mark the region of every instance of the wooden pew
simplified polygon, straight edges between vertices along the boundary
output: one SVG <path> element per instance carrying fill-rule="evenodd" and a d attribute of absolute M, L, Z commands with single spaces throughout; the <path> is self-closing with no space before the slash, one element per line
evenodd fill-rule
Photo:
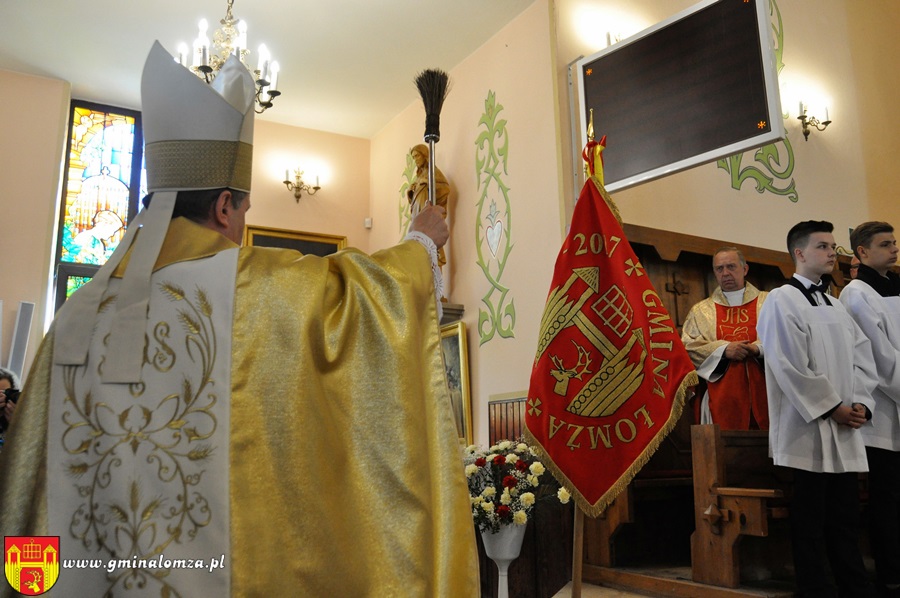
<path fill-rule="evenodd" d="M 777 479 L 786 472 L 776 470 L 768 456 L 767 432 L 719 431 L 717 426 L 691 426 L 691 411 L 686 410 L 683 419 L 643 470 L 598 519 L 585 518 L 583 554 L 583 581 L 665 596 L 688 596 L 692 598 L 791 596 L 786 567 L 791 561 L 786 534 L 764 537 L 772 520 L 786 518 L 787 511 L 778 500 L 790 480 Z M 534 571 L 545 571 L 549 552 L 562 559 L 553 567 L 563 577 L 570 572 L 571 523 L 557 521 L 540 531 L 538 543 L 527 549 L 513 565 L 524 571 L 510 569 L 510 580 L 522 578 L 535 586 Z M 522 428 L 524 399 L 490 401 L 490 442 L 518 436 Z M 701 539 L 705 550 L 692 555 Z M 526 582 L 516 586 L 529 597 Z M 493 570 L 484 561 L 482 573 Z M 485 588 L 496 582 L 487 576 Z M 745 556 L 742 572 L 740 554 Z M 785 520 L 777 525 L 785 529 Z"/>
<path fill-rule="evenodd" d="M 519 393 L 511 393 L 514 397 L 491 399 L 488 403 L 488 421 L 489 443 L 492 445 L 504 439 L 515 440 L 523 436 L 525 428 L 524 420 L 525 416 L 526 390 Z"/>
<path fill-rule="evenodd" d="M 787 509 L 775 503 L 784 496 L 783 491 L 776 477 L 774 467 L 768 457 L 767 433 L 763 431 L 721 431 L 717 424 L 691 426 L 695 521 L 696 526 L 691 538 L 692 577 L 693 581 L 731 588 L 739 587 L 741 580 L 740 543 L 745 536 L 769 536 L 769 520 L 787 518 Z"/>
<path fill-rule="evenodd" d="M 585 516 L 584 524 L 583 564 L 604 567 L 613 567 L 615 563 L 615 536 L 624 524 L 634 522 L 633 487 L 630 483 L 597 518 L 592 519 Z"/>
<path fill-rule="evenodd" d="M 688 567 L 690 563 L 690 547 L 689 536 L 693 529 L 693 519 L 690 428 L 693 419 L 689 409 L 685 409 L 679 421 L 648 462 L 631 482 L 597 518 L 585 517 L 583 553 L 584 579 L 596 583 L 604 581 L 592 576 L 602 569 L 650 566 L 664 564 Z"/>

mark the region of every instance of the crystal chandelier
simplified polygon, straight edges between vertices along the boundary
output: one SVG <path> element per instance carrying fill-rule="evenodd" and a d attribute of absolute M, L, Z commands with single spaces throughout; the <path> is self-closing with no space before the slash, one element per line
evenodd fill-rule
<path fill-rule="evenodd" d="M 253 71 L 246 62 L 251 52 L 247 49 L 247 26 L 245 22 L 236 20 L 232 13 L 233 0 L 227 0 L 226 16 L 219 23 L 223 26 L 213 33 L 214 54 L 210 52 L 210 41 L 207 35 L 208 25 L 206 19 L 201 19 L 199 26 L 199 34 L 193 45 L 192 51 L 185 43 L 179 46 L 177 61 L 210 84 L 229 56 L 233 53 L 256 76 L 256 112 L 261 113 L 272 106 L 275 98 L 281 94 L 277 89 L 277 81 L 280 68 L 277 61 L 272 61 L 265 44 L 260 45 L 258 52 L 259 56 L 257 69 Z"/>

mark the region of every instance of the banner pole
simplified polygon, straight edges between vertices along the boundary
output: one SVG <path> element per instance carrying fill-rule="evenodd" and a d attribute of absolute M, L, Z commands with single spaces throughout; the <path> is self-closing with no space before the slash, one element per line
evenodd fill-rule
<path fill-rule="evenodd" d="M 574 519 L 573 550 L 572 583 L 572 598 L 581 598 L 582 582 L 583 549 L 584 527 L 584 513 L 580 507 L 576 505 Z"/>

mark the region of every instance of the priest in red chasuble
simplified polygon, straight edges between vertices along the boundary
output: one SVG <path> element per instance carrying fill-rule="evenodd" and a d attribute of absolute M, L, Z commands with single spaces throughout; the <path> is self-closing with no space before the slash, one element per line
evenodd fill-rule
<path fill-rule="evenodd" d="M 701 378 L 707 380 L 707 389 L 700 408 L 700 424 L 717 423 L 721 428 L 730 430 L 768 429 L 769 425 L 762 346 L 758 340 L 756 330 L 757 316 L 767 294 L 744 281 L 749 268 L 742 253 L 736 247 L 723 247 L 713 256 L 713 270 L 719 286 L 710 297 L 696 304 L 691 310 L 683 327 L 682 340 Z"/>

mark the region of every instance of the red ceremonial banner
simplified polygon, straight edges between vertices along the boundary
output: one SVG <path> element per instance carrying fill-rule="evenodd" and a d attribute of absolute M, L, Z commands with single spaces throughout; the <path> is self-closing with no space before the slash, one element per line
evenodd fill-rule
<path fill-rule="evenodd" d="M 571 228 L 559 254 L 542 320 L 537 351 L 527 398 L 525 419 L 528 441 L 539 445 L 548 459 L 547 467 L 573 494 L 579 507 L 590 516 L 598 516 L 646 463 L 680 417 L 688 387 L 697 385 L 697 376 L 675 326 L 623 232 L 615 206 L 595 176 L 586 181 L 574 211 Z"/>

